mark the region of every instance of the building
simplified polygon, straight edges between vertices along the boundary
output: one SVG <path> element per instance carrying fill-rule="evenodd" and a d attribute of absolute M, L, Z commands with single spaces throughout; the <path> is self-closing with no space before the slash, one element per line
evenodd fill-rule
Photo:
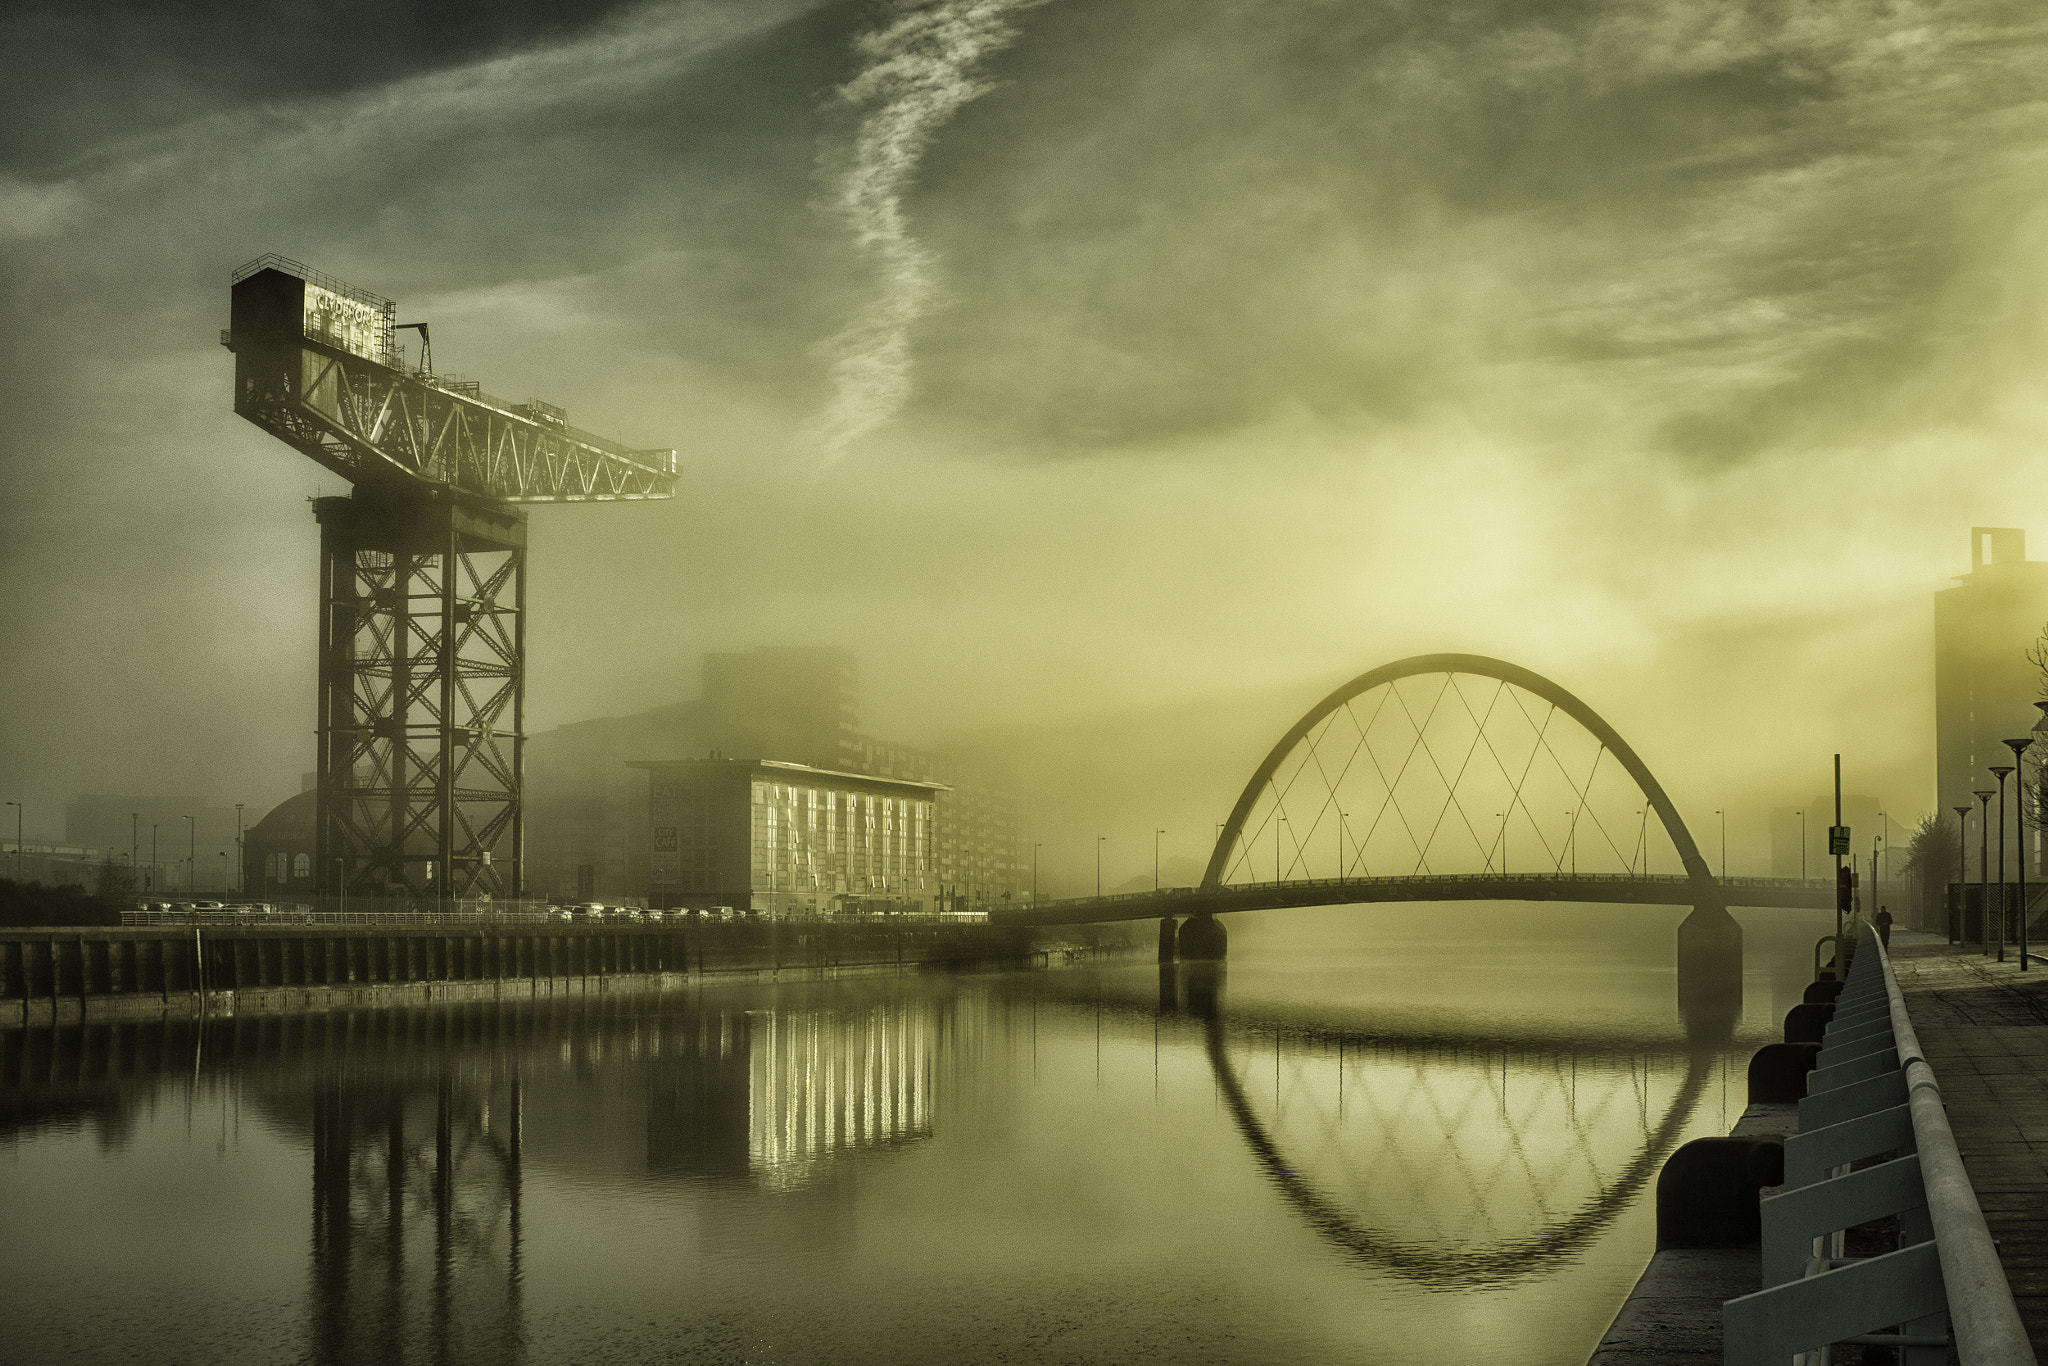
<path fill-rule="evenodd" d="M 243 894 L 251 899 L 269 902 L 312 898 L 317 891 L 314 865 L 317 816 L 317 793 L 309 788 L 273 808 L 245 833 L 243 851 Z"/>
<path fill-rule="evenodd" d="M 1971 573 L 1958 577 L 1958 586 L 1935 594 L 1936 787 L 1941 811 L 1952 818 L 1953 808 L 1979 806 L 1972 792 L 1999 786 L 1988 768 L 2014 762 L 2003 739 L 2031 734 L 2042 717 L 2032 704 L 2043 697 L 2043 670 L 2028 655 L 2041 639 L 2048 619 L 2048 562 L 2027 561 L 2023 529 L 1978 527 L 1971 530 Z M 2042 868 L 2038 852 L 2030 869 Z"/>
<path fill-rule="evenodd" d="M 526 891 L 533 896 L 618 903 L 680 894 L 682 886 L 655 885 L 649 765 L 717 757 L 777 762 L 833 773 L 901 781 L 935 792 L 928 877 L 931 893 L 972 905 L 1015 898 L 1028 886 L 1029 863 L 1022 811 L 1001 768 L 955 747 L 927 750 L 878 739 L 858 730 L 858 664 L 849 652 L 834 648 L 778 647 L 704 656 L 700 697 L 636 714 L 576 723 L 535 735 L 526 746 Z"/>
<path fill-rule="evenodd" d="M 869 771 L 860 761 L 861 738 L 858 732 L 858 664 L 850 651 L 829 647 L 762 647 L 741 653 L 713 653 L 703 656 L 700 707 L 707 748 L 722 754 L 771 756 L 824 769 Z"/>
<path fill-rule="evenodd" d="M 825 769 L 780 760 L 712 758 L 634 763 L 648 773 L 651 862 L 648 899 L 657 906 L 729 906 L 774 914 L 825 913 L 851 909 L 930 909 L 939 893 L 933 834 L 937 784 Z"/>

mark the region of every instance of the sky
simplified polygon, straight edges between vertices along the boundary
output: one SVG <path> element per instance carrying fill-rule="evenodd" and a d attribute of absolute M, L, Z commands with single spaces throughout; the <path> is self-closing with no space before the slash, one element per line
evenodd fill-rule
<path fill-rule="evenodd" d="M 234 267 L 274 251 L 398 301 L 400 321 L 431 320 L 437 366 L 636 446 L 678 448 L 682 491 L 672 502 L 533 510 L 528 718 L 533 730 L 692 696 L 700 653 L 766 644 L 843 643 L 862 656 L 866 728 L 916 743 L 993 729 L 1034 738 L 1047 821 L 1128 824 L 1127 868 L 1157 821 L 1190 858 L 1269 742 L 1337 681 L 1406 655 L 1450 649 L 1511 659 L 1574 690 L 1628 737 L 1698 827 L 1726 808 L 1739 856 L 1760 859 L 1767 808 L 1807 801 L 1843 750 L 1851 786 L 1908 811 L 1932 805 L 1931 594 L 1967 568 L 1971 525 L 2048 528 L 2039 456 L 2048 427 L 2048 19 L 2027 3 L 1272 3 L 964 0 L 893 3 L 105 3 L 16 0 L 0 30 L 0 784 L 50 838 L 71 795 L 109 790 L 268 804 L 311 768 L 317 532 L 305 499 L 346 489 L 231 412 L 232 357 L 218 346 Z"/>

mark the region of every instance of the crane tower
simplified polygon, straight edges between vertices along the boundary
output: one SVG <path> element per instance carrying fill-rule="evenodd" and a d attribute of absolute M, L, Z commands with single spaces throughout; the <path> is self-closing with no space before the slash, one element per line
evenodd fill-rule
<path fill-rule="evenodd" d="M 314 499 L 321 536 L 316 875 L 322 893 L 438 900 L 518 896 L 524 892 L 521 810 L 525 641 L 526 504 L 670 498 L 675 490 L 674 450 L 632 450 L 568 425 L 562 409 L 537 400 L 513 404 L 432 372 L 426 324 L 397 324 L 395 303 L 271 254 L 233 272 L 231 326 L 220 339 L 235 355 L 235 412 L 353 484 L 350 496 Z M 407 366 L 394 333 L 415 326 L 421 333 L 421 364 Z"/>

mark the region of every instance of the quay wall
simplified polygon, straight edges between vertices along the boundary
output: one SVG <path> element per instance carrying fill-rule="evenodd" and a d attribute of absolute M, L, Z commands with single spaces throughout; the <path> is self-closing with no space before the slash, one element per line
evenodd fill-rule
<path fill-rule="evenodd" d="M 1031 929 L 982 925 L 750 921 L 681 925 L 445 925 L 56 927 L 0 930 L 0 1029 L 74 1021 L 196 1013 L 262 1013 L 359 1005 L 549 998 L 618 990 L 671 988 L 706 979 L 1025 966 L 1041 953 Z"/>

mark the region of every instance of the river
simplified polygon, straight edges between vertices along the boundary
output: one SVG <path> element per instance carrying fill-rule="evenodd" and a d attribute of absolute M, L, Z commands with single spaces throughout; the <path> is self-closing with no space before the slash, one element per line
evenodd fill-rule
<path fill-rule="evenodd" d="M 1665 1153 L 1690 1137 L 1725 1133 L 1744 1108 L 1744 1064 L 1801 995 L 1821 914 L 1747 911 L 1741 1011 L 1688 1029 L 1678 1010 L 1672 946 L 1679 910 L 1491 905 L 1321 909 L 1235 920 L 1228 968 L 1165 972 L 1140 958 L 1054 971 L 723 984 L 549 1006 L 414 1008 L 0 1032 L 0 1362 L 1131 1362 L 1583 1363 L 1652 1250 L 1654 1177 Z"/>

